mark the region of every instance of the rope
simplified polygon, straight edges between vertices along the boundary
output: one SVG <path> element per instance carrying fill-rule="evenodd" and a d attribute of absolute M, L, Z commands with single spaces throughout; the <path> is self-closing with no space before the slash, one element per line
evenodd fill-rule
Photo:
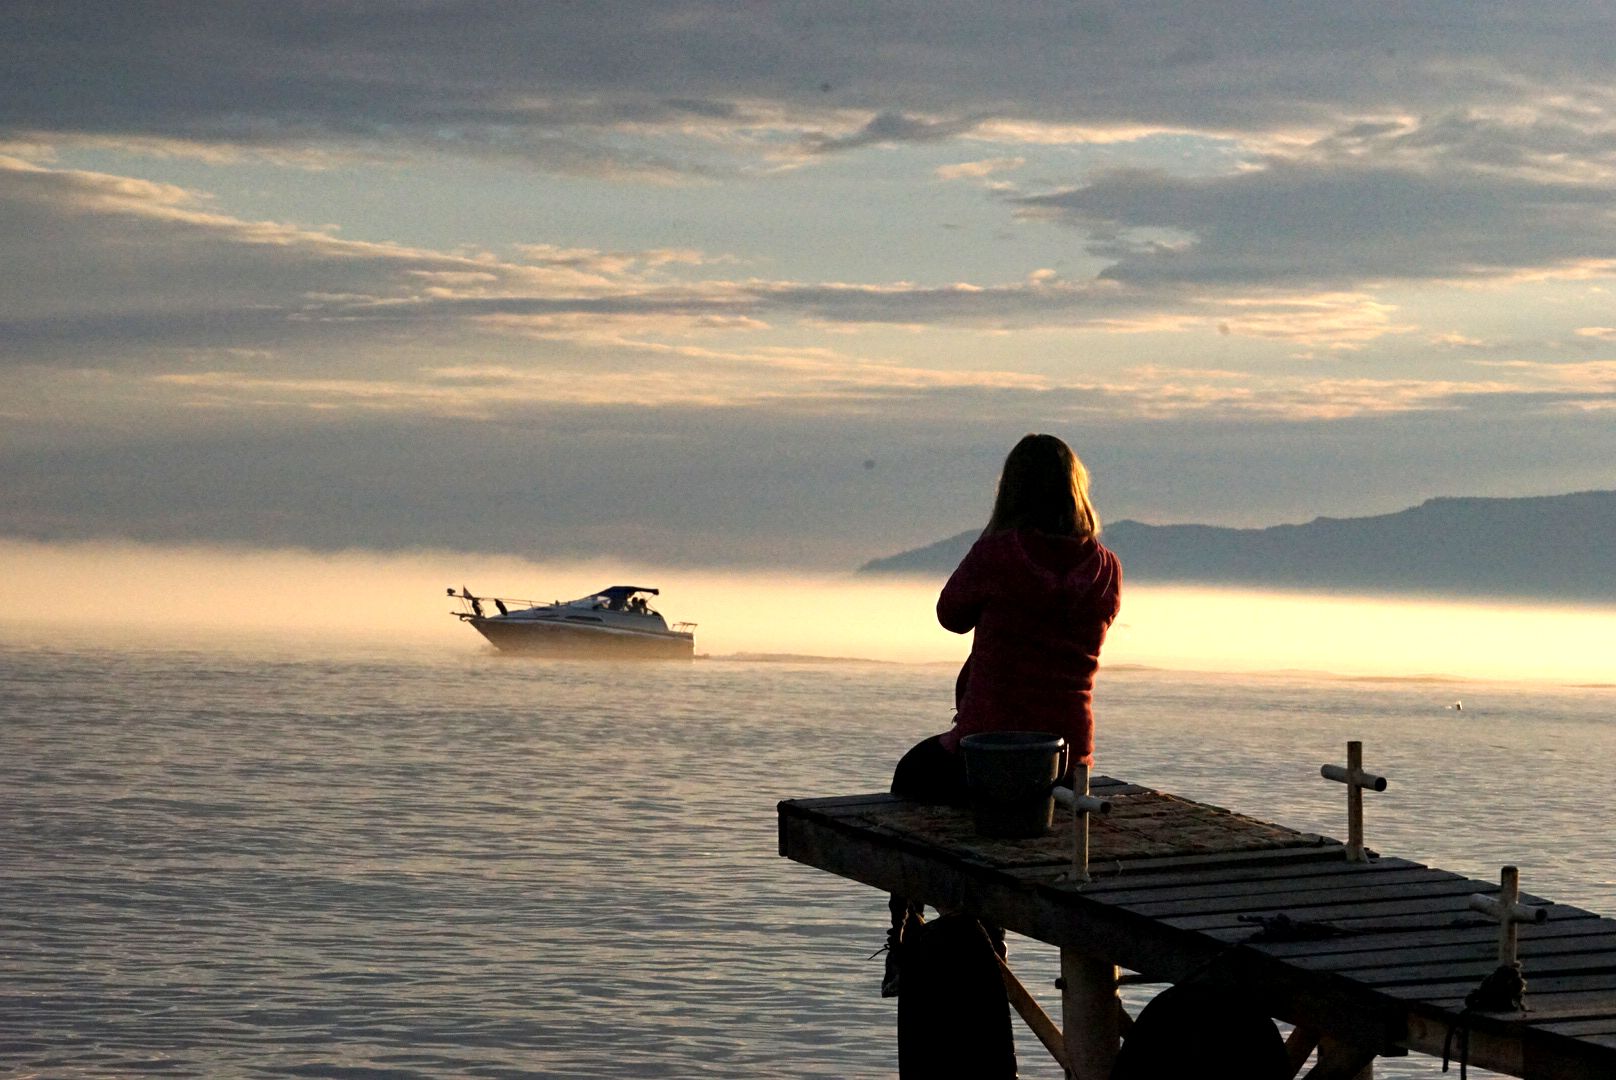
<path fill-rule="evenodd" d="M 1521 1012 L 1525 1007 L 1523 1002 L 1526 985 L 1520 962 L 1514 961 L 1499 966 L 1482 980 L 1480 984 L 1466 996 L 1464 1009 L 1460 1013 L 1455 1024 L 1450 1025 L 1444 1041 L 1442 1072 L 1447 1073 L 1455 1034 L 1459 1035 L 1460 1080 L 1467 1080 L 1470 1022 L 1472 1014 L 1480 1012 Z"/>

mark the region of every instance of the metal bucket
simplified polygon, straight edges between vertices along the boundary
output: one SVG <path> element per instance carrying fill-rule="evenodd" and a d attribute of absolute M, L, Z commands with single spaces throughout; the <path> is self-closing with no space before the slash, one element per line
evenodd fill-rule
<path fill-rule="evenodd" d="M 1066 744 L 1063 737 L 1045 732 L 1004 731 L 975 733 L 964 737 L 961 742 L 976 832 L 987 837 L 1025 838 L 1043 836 L 1052 825 L 1054 808 L 1053 787 L 1065 772 Z"/>

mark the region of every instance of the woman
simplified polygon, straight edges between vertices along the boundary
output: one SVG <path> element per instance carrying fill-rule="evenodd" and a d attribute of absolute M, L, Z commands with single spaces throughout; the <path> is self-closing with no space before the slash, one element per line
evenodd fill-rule
<path fill-rule="evenodd" d="M 1114 554 L 1099 543 L 1100 521 L 1089 500 L 1087 471 L 1066 443 L 1050 434 L 1029 434 L 1018 442 L 1005 461 L 988 525 L 945 585 L 936 606 L 940 623 L 955 633 L 975 632 L 971 652 L 956 684 L 956 717 L 953 729 L 918 743 L 898 764 L 891 787 L 894 794 L 923 801 L 962 804 L 968 799 L 960 739 L 975 732 L 1005 730 L 1047 731 L 1065 737 L 1072 764 L 1093 764 L 1092 684 L 1104 638 L 1120 607 L 1121 566 Z M 897 994 L 900 949 L 905 928 L 921 921 L 920 906 L 894 895 L 883 996 Z"/>

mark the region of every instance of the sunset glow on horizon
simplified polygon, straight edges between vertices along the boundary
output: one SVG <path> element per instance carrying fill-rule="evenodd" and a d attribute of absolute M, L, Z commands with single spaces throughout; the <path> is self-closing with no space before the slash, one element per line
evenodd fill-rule
<path fill-rule="evenodd" d="M 661 587 L 655 606 L 671 621 L 697 622 L 697 654 L 717 658 L 745 655 L 814 657 L 912 663 L 959 663 L 969 651 L 969 640 L 938 627 L 934 609 L 940 582 L 844 575 L 721 573 L 603 562 L 552 564 L 451 552 L 317 554 L 305 552 L 91 544 L 55 546 L 0 542 L 0 555 L 11 571 L 0 584 L 0 635 L 47 644 L 56 629 L 99 639 L 104 644 L 156 647 L 165 633 L 198 636 L 226 646 L 233 637 L 342 642 L 373 648 L 431 649 L 443 655 L 495 655 L 477 634 L 454 618 L 445 588 L 466 585 L 479 595 L 519 597 L 541 602 L 572 599 L 614 583 Z M 1109 634 L 1101 665 L 1247 673 L 1299 669 L 1342 676 L 1421 677 L 1613 685 L 1607 644 L 1616 638 L 1616 609 L 1285 593 L 1136 584 L 1125 589 L 1122 615 Z"/>

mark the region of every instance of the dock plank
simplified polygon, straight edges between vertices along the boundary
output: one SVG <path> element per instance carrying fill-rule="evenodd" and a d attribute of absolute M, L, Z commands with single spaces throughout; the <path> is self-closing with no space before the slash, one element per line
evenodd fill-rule
<path fill-rule="evenodd" d="M 1468 979 L 1473 985 L 1493 972 L 1498 965 L 1496 956 L 1464 961 L 1419 962 L 1366 968 L 1335 969 L 1338 973 L 1377 987 L 1401 984 L 1425 984 L 1438 979 L 1463 981 Z M 1616 952 L 1562 954 L 1554 957 L 1538 957 L 1523 973 L 1530 988 L 1546 987 L 1549 980 L 1572 974 L 1616 974 Z"/>
<path fill-rule="evenodd" d="M 1242 930 L 1250 933 L 1254 928 L 1248 923 L 1250 919 L 1293 915 L 1300 910 L 1310 922 L 1326 923 L 1337 929 L 1354 933 L 1361 932 L 1458 929 L 1488 926 L 1491 921 L 1469 909 L 1463 896 L 1439 896 L 1427 898 L 1293 908 L 1284 906 L 1239 913 L 1223 913 L 1164 918 L 1163 922 L 1177 928 L 1217 934 L 1231 934 L 1229 940 L 1238 941 Z"/>
<path fill-rule="evenodd" d="M 1616 1037 L 1616 1013 L 1598 1018 L 1568 1021 L 1553 1021 L 1536 1025 L 1546 1030 L 1560 1034 L 1578 1036 L 1609 1036 Z"/>
<path fill-rule="evenodd" d="M 1462 901 L 1479 892 L 1498 891 L 1495 885 L 1489 890 L 1478 883 L 1452 875 L 1429 878 L 1418 872 L 1409 872 L 1392 878 L 1363 882 L 1341 879 L 1344 883 L 1321 889 L 1313 884 L 1297 889 L 1287 889 L 1285 880 L 1277 881 L 1269 891 L 1244 891 L 1234 894 L 1120 901 L 1107 896 L 1106 900 L 1142 914 L 1173 918 L 1185 916 L 1266 911 L 1283 908 L 1307 918 L 1309 910 L 1365 903 L 1384 903 L 1432 898 L 1458 898 Z"/>
<path fill-rule="evenodd" d="M 1251 946 L 1280 959 L 1325 956 L 1383 949 L 1413 948 L 1447 944 L 1460 945 L 1478 942 L 1496 946 L 1498 931 L 1496 925 L 1478 918 L 1465 926 L 1447 924 L 1436 927 L 1387 928 L 1381 931 L 1365 930 L 1323 940 L 1250 942 Z M 1551 918 L 1546 923 L 1525 925 L 1518 931 L 1522 950 L 1559 938 L 1597 935 L 1613 927 L 1607 926 L 1602 931 L 1599 917 L 1585 912 L 1566 914 L 1563 910 L 1557 918 L 1551 907 Z"/>
<path fill-rule="evenodd" d="M 1286 955 L 1290 963 L 1312 970 L 1348 973 L 1407 964 L 1458 963 L 1483 960 L 1496 962 L 1497 933 L 1490 928 L 1478 928 L 1461 941 L 1458 934 L 1432 935 L 1426 942 L 1400 941 L 1396 945 L 1371 949 L 1317 951 L 1310 953 L 1293 950 Z M 1517 955 L 1530 971 L 1560 955 L 1596 954 L 1616 952 L 1616 925 L 1601 933 L 1568 935 L 1563 937 L 1537 937 L 1520 942 Z M 1332 944 L 1336 939 L 1331 939 L 1318 945 Z"/>
<path fill-rule="evenodd" d="M 1321 951 L 1348 950 L 1358 944 L 1373 942 L 1383 945 L 1388 939 L 1419 940 L 1419 934 L 1440 941 L 1442 935 L 1489 931 L 1495 943 L 1498 933 L 1496 926 L 1489 926 L 1485 920 L 1439 915 L 1411 915 L 1398 918 L 1343 920 L 1331 920 L 1330 925 L 1343 932 L 1340 936 L 1317 941 L 1275 940 L 1259 936 L 1259 928 L 1249 923 L 1230 924 L 1201 930 L 1206 936 L 1232 944 L 1243 944 L 1262 949 L 1279 960 L 1299 953 L 1282 954 L 1275 950 L 1283 946 L 1306 949 L 1310 946 Z"/>
<path fill-rule="evenodd" d="M 1240 867 L 1136 876 L 1136 880 L 1105 879 L 1084 888 L 1088 894 L 1109 902 L 1122 903 L 1264 894 L 1275 889 L 1331 888 L 1344 884 L 1365 884 L 1402 881 L 1446 881 L 1465 880 L 1451 872 L 1393 860 L 1365 864 L 1342 861 L 1313 861 L 1293 862 L 1257 867 Z"/>
<path fill-rule="evenodd" d="M 1577 975 L 1558 975 L 1528 980 L 1527 997 L 1530 1002 L 1541 996 L 1563 993 L 1609 995 L 1616 1008 L 1616 970 Z M 1455 977 L 1421 983 L 1393 984 L 1379 988 L 1389 995 L 1401 998 L 1435 1001 L 1458 1001 L 1462 1007 L 1464 996 L 1474 989 L 1480 978 Z"/>

